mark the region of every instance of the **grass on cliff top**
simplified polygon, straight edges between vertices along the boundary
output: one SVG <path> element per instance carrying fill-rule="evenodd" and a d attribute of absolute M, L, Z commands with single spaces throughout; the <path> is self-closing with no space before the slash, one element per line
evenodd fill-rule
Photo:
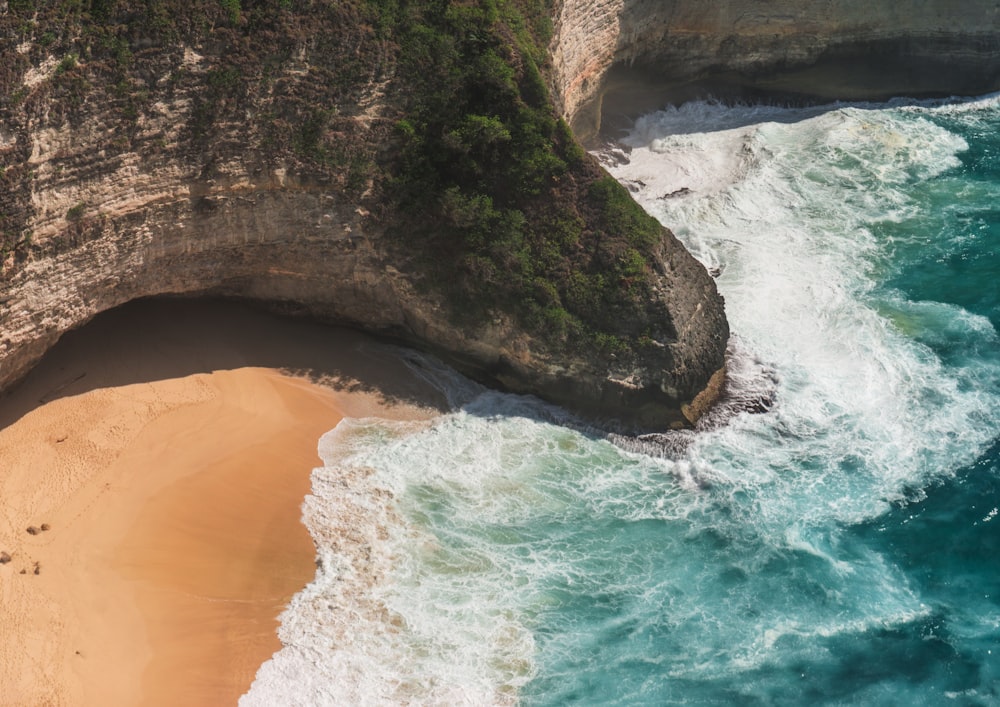
<path fill-rule="evenodd" d="M 662 228 L 585 154 L 553 109 L 544 75 L 551 30 L 552 0 L 8 0 L 8 12 L 0 17 L 0 118 L 19 131 L 45 120 L 89 121 L 99 106 L 102 121 L 117 121 L 107 153 L 135 151 L 155 164 L 166 147 L 141 132 L 142 115 L 183 88 L 193 96 L 182 144 L 168 148 L 198 162 L 203 177 L 211 179 L 215 164 L 237 151 L 251 172 L 285 167 L 305 181 L 354 194 L 390 230 L 397 255 L 429 289 L 441 292 L 459 324 L 473 326 L 507 315 L 555 346 L 584 345 L 620 353 L 665 335 L 649 302 L 653 257 Z M 12 187 L 0 195 L 0 251 L 19 251 L 31 243 L 24 230 L 31 216 L 29 156 L 15 150 L 0 154 L 0 180 Z M 373 84 L 384 84 L 384 117 L 365 128 L 352 117 Z M 52 56 L 60 60 L 52 79 L 27 91 L 21 84 L 25 71 Z M 183 64 L 182 46 L 194 47 L 203 58 L 204 70 L 188 71 Z M 307 50 L 305 73 L 299 58 Z"/>

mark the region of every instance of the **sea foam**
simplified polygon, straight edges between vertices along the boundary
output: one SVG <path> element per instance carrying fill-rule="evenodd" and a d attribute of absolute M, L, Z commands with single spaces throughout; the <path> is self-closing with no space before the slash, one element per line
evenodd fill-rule
<path fill-rule="evenodd" d="M 660 458 L 569 425 L 560 412 L 533 399 L 490 392 L 419 356 L 410 360 L 416 372 L 440 388 L 455 409 L 425 424 L 345 419 L 319 445 L 325 466 L 316 470 L 303 513 L 322 561 L 315 579 L 281 616 L 283 649 L 261 668 L 245 705 L 422 704 L 636 705 L 684 702 L 793 704 L 927 698 L 919 680 L 935 679 L 957 696 L 988 698 L 996 660 L 966 678 L 950 642 L 955 635 L 976 646 L 992 637 L 989 599 L 976 599 L 982 619 L 963 615 L 957 624 L 891 549 L 872 541 L 881 520 L 916 503 L 995 443 L 1000 406 L 998 335 L 990 319 L 950 301 L 911 297 L 899 277 L 920 258 L 969 246 L 977 214 L 991 203 L 996 185 L 965 182 L 957 172 L 968 142 L 935 117 L 948 110 L 973 123 L 994 97 L 978 108 L 908 103 L 791 109 L 694 103 L 645 117 L 627 138 L 628 162 L 608 163 L 613 173 L 715 273 L 734 333 L 732 366 L 738 389 L 761 405 L 733 405 L 724 424 L 707 425 Z M 974 519 L 992 532 L 995 498 Z M 895 680 L 919 652 L 918 677 Z M 959 214 L 954 195 L 964 188 L 985 199 L 968 198 Z M 858 665 L 873 667 L 853 684 L 841 687 Z"/>
<path fill-rule="evenodd" d="M 939 327 L 921 329 L 915 310 L 933 308 L 933 304 L 900 303 L 896 292 L 879 291 L 879 276 L 898 244 L 880 238 L 879 224 L 920 218 L 923 206 L 911 197 L 915 184 L 930 181 L 959 164 L 957 155 L 968 147 L 964 139 L 927 120 L 920 112 L 844 106 L 805 109 L 744 109 L 700 102 L 643 118 L 625 141 L 631 148 L 629 163 L 608 167 L 625 183 L 645 185 L 635 192 L 641 204 L 666 224 L 682 224 L 675 232 L 709 268 L 716 268 L 733 330 L 751 351 L 772 365 L 782 382 L 774 415 L 742 421 L 700 438 L 694 454 L 705 453 L 715 474 L 735 482 L 784 483 L 791 474 L 804 483 L 805 496 L 783 496 L 787 502 L 816 506 L 808 514 L 833 513 L 842 520 L 856 521 L 884 510 L 885 504 L 925 485 L 945 461 L 972 460 L 994 433 L 976 420 L 998 404 L 963 386 L 963 372 L 946 368 L 925 342 L 928 336 L 941 336 Z M 951 308 L 950 322 L 962 322 L 962 340 L 992 345 L 997 335 L 988 321 Z M 759 456 L 754 469 L 726 468 L 749 452 Z M 701 137 L 693 125 L 732 126 Z M 701 160 L 705 148 L 729 154 L 729 159 Z M 908 311 L 909 332 L 897 325 Z M 894 305 L 901 314 L 894 319 L 884 315 Z M 763 442 L 758 451 L 746 448 L 755 439 Z M 781 517 L 791 510 L 780 505 L 773 510 Z"/>

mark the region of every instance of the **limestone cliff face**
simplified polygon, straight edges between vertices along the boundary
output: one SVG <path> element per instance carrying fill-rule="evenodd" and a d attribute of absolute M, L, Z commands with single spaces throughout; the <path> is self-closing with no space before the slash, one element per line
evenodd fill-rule
<path fill-rule="evenodd" d="M 557 30 L 552 46 L 554 76 L 566 112 L 579 135 L 590 136 L 599 128 L 602 98 L 607 90 L 627 92 L 633 79 L 664 96 L 686 97 L 685 86 L 698 80 L 714 95 L 752 91 L 820 99 L 880 99 L 901 95 L 981 94 L 1000 87 L 1000 6 L 991 0 L 828 0 L 820 3 L 795 0 L 721 0 L 710 2 L 687 0 L 564 0 L 557 12 Z"/>
<path fill-rule="evenodd" d="M 180 293 L 237 296 L 385 334 L 432 351 L 481 379 L 639 427 L 660 427 L 692 421 L 720 387 L 728 329 L 715 283 L 668 232 L 652 230 L 603 180 L 593 160 L 577 155 L 545 113 L 526 26 L 537 23 L 538 4 L 437 6 L 421 15 L 393 15 L 389 4 L 255 2 L 101 0 L 74 4 L 1 0 L 0 22 L 0 390 L 16 382 L 63 333 L 104 310 L 138 297 Z M 790 93 L 844 97 L 914 91 L 980 91 L 998 85 L 997 6 L 984 0 L 895 2 L 764 0 L 564 0 L 556 8 L 546 76 L 555 105 L 584 138 L 597 130 L 603 96 L 638 75 L 671 90 L 697 79 Z M 437 125 L 421 90 L 435 93 L 439 109 L 479 84 L 461 63 L 472 59 L 489 87 L 450 124 Z M 512 170 L 527 183 L 491 182 L 490 170 L 502 162 L 514 134 L 535 143 Z M 479 300 L 466 314 L 443 276 L 453 272 Z M 393 188 L 418 183 L 431 207 L 393 199 Z M 461 249 L 433 235 L 437 218 L 446 232 L 470 237 Z M 530 23 L 503 15 L 523 5 Z M 554 149 L 536 141 L 541 133 L 562 146 Z M 449 160 L 462 160 L 464 172 L 449 173 Z M 441 58 L 451 57 L 451 68 L 437 74 Z"/>
<path fill-rule="evenodd" d="M 407 246 L 406 213 L 383 214 L 401 145 L 398 126 L 413 89 L 397 78 L 398 51 L 338 4 L 299 19 L 275 4 L 273 29 L 250 28 L 249 17 L 220 19 L 217 26 L 192 30 L 198 42 L 175 38 L 159 17 L 129 18 L 147 28 L 89 27 L 86 19 L 43 18 L 22 2 L 20 17 L 4 2 L 0 6 L 0 171 L 0 390 L 17 382 L 61 335 L 102 311 L 140 297 L 168 294 L 217 295 L 252 299 L 283 311 L 359 327 L 435 352 L 468 374 L 519 392 L 529 392 L 587 414 L 647 429 L 688 423 L 710 399 L 700 393 L 723 364 L 728 328 L 713 280 L 665 230 L 647 270 L 649 287 L 636 306 L 645 314 L 628 326 L 652 333 L 640 351 L 629 350 L 630 333 L 609 332 L 625 349 L 578 348 L 526 327 L 515 310 L 499 302 L 476 321 L 456 321 L 448 292 L 427 279 L 421 245 Z M 579 232 L 590 233 L 590 207 L 575 201 L 601 173 L 586 155 L 553 185 L 569 196 L 565 216 Z M 566 242 L 567 253 L 583 253 L 583 245 Z"/>
<path fill-rule="evenodd" d="M 63 85 L 53 56 L 31 65 L 16 90 L 23 94 L 17 109 L 8 111 L 1 156 L 6 157 L 5 177 L 21 187 L 4 195 L 5 217 L 20 226 L 21 240 L 4 254 L 0 295 L 0 389 L 19 379 L 64 332 L 89 320 L 95 314 L 135 298 L 160 294 L 211 293 L 298 304 L 305 310 L 335 309 L 340 320 L 379 327 L 402 318 L 395 279 L 358 226 L 363 211 L 339 189 L 301 182 L 280 166 L 265 171 L 256 157 L 241 154 L 240 143 L 253 144 L 253 126 L 222 126 L 231 145 L 207 144 L 184 137 L 200 102 L 201 78 L 208 69 L 193 50 L 185 48 L 157 58 L 160 82 L 183 72 L 186 76 L 140 114 L 122 118 L 124 100 L 75 65 L 76 80 L 87 81 L 87 94 L 71 112 L 65 112 Z"/>

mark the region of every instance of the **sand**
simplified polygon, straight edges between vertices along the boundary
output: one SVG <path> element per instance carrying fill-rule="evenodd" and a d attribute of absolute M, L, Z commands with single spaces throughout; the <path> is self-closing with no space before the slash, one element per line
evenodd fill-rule
<path fill-rule="evenodd" d="M 0 682 L 4 705 L 233 705 L 249 687 L 259 665 L 279 649 L 276 618 L 291 596 L 312 579 L 315 570 L 312 540 L 300 520 L 300 502 L 309 491 L 309 471 L 321 463 L 316 454 L 317 440 L 345 414 L 413 418 L 431 416 L 440 405 L 391 350 L 352 333 L 260 314 L 239 305 L 201 301 L 155 301 L 130 305 L 105 315 L 66 338 L 10 397 L 0 401 L 0 545 L 13 559 L 0 567 Z"/>

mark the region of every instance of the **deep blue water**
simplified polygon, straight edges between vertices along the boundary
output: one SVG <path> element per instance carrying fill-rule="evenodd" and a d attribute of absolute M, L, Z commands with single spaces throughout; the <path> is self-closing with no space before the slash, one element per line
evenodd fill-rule
<path fill-rule="evenodd" d="M 768 705 L 1000 705 L 1000 106 L 1000 99 L 950 104 L 837 105 L 805 110 L 691 104 L 645 117 L 627 139 L 630 161 L 612 172 L 707 265 L 717 270 L 734 334 L 732 377 L 737 389 L 766 389 L 776 402 L 763 414 L 744 413 L 694 435 L 673 456 L 657 457 L 573 430 L 557 411 L 528 399 L 483 390 L 426 361 L 418 367 L 452 397 L 456 410 L 426 425 L 347 419 L 320 444 L 327 466 L 317 471 L 305 514 L 324 560 L 317 581 L 297 597 L 282 626 L 286 648 L 264 667 L 246 703 L 281 704 Z"/>

